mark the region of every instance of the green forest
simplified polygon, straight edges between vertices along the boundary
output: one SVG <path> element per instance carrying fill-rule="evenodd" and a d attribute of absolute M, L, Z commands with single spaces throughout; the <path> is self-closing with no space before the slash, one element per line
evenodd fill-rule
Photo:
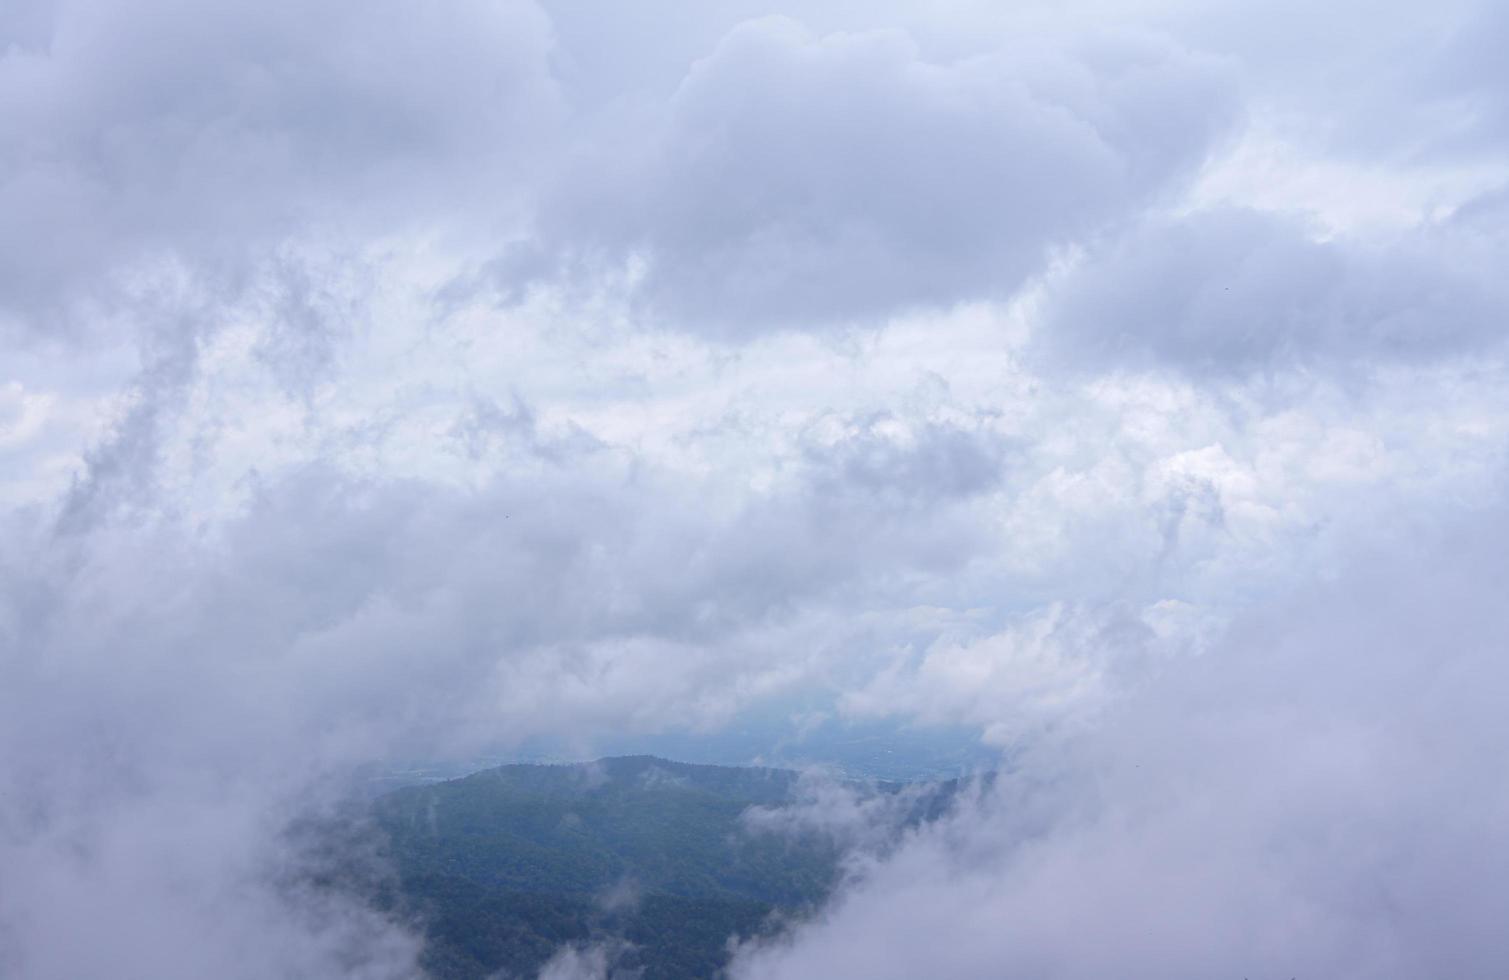
<path fill-rule="evenodd" d="M 396 875 L 377 891 L 376 901 L 389 911 L 416 922 L 425 935 L 424 968 L 438 980 L 478 980 L 496 975 L 532 977 L 560 948 L 600 943 L 613 950 L 616 968 L 625 975 L 660 980 L 715 977 L 728 962 L 732 940 L 770 935 L 813 911 L 839 881 L 844 851 L 835 837 L 814 831 L 794 834 L 752 830 L 742 817 L 751 806 L 781 808 L 793 804 L 799 776 L 788 770 L 690 765 L 640 755 L 577 765 L 509 765 L 444 782 L 395 790 L 373 801 L 372 813 L 382 846 Z M 942 783 L 908 797 L 897 828 L 932 818 L 946 807 L 958 784 Z M 849 788 L 860 795 L 899 794 L 902 783 L 852 783 Z"/>

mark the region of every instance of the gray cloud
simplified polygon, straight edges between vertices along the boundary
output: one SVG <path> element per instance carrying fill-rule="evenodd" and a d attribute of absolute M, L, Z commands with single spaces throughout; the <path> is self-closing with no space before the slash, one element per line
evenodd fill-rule
<path fill-rule="evenodd" d="M 1042 327 L 1044 343 L 1066 360 L 1096 367 L 1171 364 L 1198 376 L 1311 364 L 1322 358 L 1339 365 L 1428 361 L 1501 345 L 1509 317 L 1509 295 L 1496 271 L 1506 253 L 1500 225 L 1475 227 L 1470 213 L 1382 240 L 1320 239 L 1297 218 L 1247 211 L 1218 210 L 1147 222 L 1094 253 L 1058 287 Z"/>
<path fill-rule="evenodd" d="M 932 507 L 952 498 L 964 498 L 991 490 L 1001 483 L 1009 448 L 1000 437 L 988 431 L 970 431 L 956 425 L 933 423 L 914 428 L 888 412 L 842 424 L 833 439 L 813 438 L 806 453 L 812 464 L 827 475 L 820 477 L 819 488 L 834 494 L 858 493 L 919 501 L 923 507 Z M 815 428 L 824 429 L 838 420 L 824 419 Z"/>
<path fill-rule="evenodd" d="M 569 275 L 619 274 L 634 262 L 644 263 L 629 287 L 648 315 L 693 329 L 736 338 L 764 329 L 828 324 L 977 297 L 1008 295 L 1045 263 L 1047 252 L 1167 190 L 1199 165 L 1233 116 L 1233 88 L 1218 64 L 1163 42 L 1111 36 L 1055 56 L 1012 49 L 956 61 L 931 62 L 903 31 L 814 35 L 788 19 L 766 19 L 740 25 L 688 73 L 662 111 L 618 139 L 585 148 L 545 203 L 538 241 L 501 262 L 498 273 L 510 281 L 563 267 Z"/>
<path fill-rule="evenodd" d="M 1458 128 L 1441 151 L 1498 153 L 1509 136 L 1509 96 L 1505 96 L 1506 68 L 1495 52 L 1509 39 L 1509 13 L 1499 4 L 1483 3 L 1454 31 L 1437 58 L 1427 69 L 1424 90 L 1439 101 L 1432 107 L 1458 122 Z"/>
<path fill-rule="evenodd" d="M 0 211 L 7 217 L 0 241 L 0 292 L 9 318 L 32 327 L 100 318 L 99 308 L 75 308 L 107 288 L 129 294 L 151 283 L 161 264 L 209 271 L 228 289 L 244 271 L 245 258 L 315 226 L 367 237 L 428 224 L 458 208 L 458 192 L 490 209 L 507 199 L 496 184 L 519 172 L 555 111 L 555 88 L 547 70 L 548 26 L 538 11 L 524 3 L 463 3 L 443 18 L 423 17 L 406 4 L 239 4 L 207 8 L 166 0 L 125 5 L 83 2 L 38 6 L 13 27 L 19 40 L 0 56 Z"/>

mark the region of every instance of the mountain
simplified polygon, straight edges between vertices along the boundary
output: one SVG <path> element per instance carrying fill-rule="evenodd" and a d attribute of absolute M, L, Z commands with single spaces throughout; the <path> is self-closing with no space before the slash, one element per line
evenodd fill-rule
<path fill-rule="evenodd" d="M 691 765 L 643 755 L 570 765 L 507 765 L 441 783 L 403 788 L 376 799 L 371 811 L 398 876 L 379 901 L 422 922 L 426 938 L 425 967 L 438 980 L 534 975 L 553 953 L 567 945 L 605 944 L 623 975 L 658 980 L 714 977 L 728 961 L 730 938 L 769 935 L 790 919 L 810 913 L 829 893 L 841 875 L 842 838 L 796 822 L 780 833 L 757 826 L 745 815 L 756 806 L 769 815 L 796 806 L 809 787 L 790 770 Z M 842 790 L 852 798 L 883 802 L 899 829 L 942 813 L 960 784 L 951 781 L 920 790 L 897 783 L 846 783 Z"/>

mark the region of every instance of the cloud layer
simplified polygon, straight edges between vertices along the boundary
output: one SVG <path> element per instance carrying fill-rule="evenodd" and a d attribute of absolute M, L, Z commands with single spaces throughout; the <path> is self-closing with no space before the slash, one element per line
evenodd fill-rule
<path fill-rule="evenodd" d="M 783 945 L 744 949 L 742 974 L 1490 976 L 1509 851 L 1490 694 L 1501 685 L 1504 447 L 1508 436 L 1502 68 L 1490 54 L 1506 23 L 1492 5 L 1208 9 L 1206 5 L 722 4 L 599 15 L 575 3 L 323 4 L 26 1 L 0 11 L 0 970 L 8 976 L 414 976 L 415 940 L 404 925 L 300 885 L 311 863 L 286 828 L 337 803 L 357 767 L 388 757 L 498 751 L 542 735 L 590 749 L 603 734 L 712 731 L 757 708 L 971 726 L 1011 764 L 993 796 L 871 862 L 829 910 Z M 607 957 L 567 950 L 551 969 L 590 976 Z"/>

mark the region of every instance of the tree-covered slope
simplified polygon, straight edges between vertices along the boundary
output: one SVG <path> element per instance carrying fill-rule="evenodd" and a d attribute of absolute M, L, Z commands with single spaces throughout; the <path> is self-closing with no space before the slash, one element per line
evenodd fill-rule
<path fill-rule="evenodd" d="M 829 835 L 753 833 L 741 818 L 751 806 L 776 807 L 790 804 L 798 776 L 783 770 L 688 765 L 647 757 L 631 757 L 571 766 L 512 765 L 489 770 L 457 780 L 399 790 L 375 801 L 374 812 L 398 871 L 398 902 L 424 924 L 427 940 L 426 966 L 438 978 L 486 977 L 500 970 L 530 976 L 562 945 L 611 942 L 624 968 L 643 969 L 645 979 L 713 976 L 726 961 L 729 938 L 773 929 L 776 915 L 801 914 L 825 896 L 837 876 L 840 848 Z"/>

